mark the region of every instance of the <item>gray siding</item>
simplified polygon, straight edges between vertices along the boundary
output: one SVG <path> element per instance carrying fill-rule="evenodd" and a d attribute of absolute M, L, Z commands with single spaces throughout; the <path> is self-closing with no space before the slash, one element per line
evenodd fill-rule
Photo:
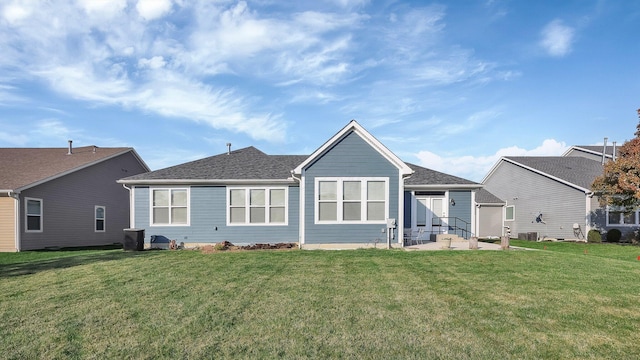
<path fill-rule="evenodd" d="M 472 193 L 469 189 L 464 191 L 449 191 L 449 199 L 455 199 L 455 207 L 450 201 L 448 212 L 450 229 L 449 233 L 454 233 L 465 238 L 469 238 L 471 234 L 474 230 L 471 226 L 473 205 L 472 202 Z M 466 229 L 466 232 L 451 227 L 456 226 L 461 229 Z"/>
<path fill-rule="evenodd" d="M 135 197 L 135 228 L 145 229 L 145 242 L 149 244 L 151 235 L 161 235 L 179 242 L 192 243 L 216 243 L 224 241 L 229 241 L 237 245 L 262 243 L 298 242 L 299 219 L 299 187 L 295 186 L 288 187 L 288 225 L 250 226 L 227 226 L 226 213 L 226 197 L 227 191 L 225 186 L 190 186 L 190 226 L 150 226 L 150 192 L 149 187 L 140 187 L 136 186 L 134 191 Z"/>
<path fill-rule="evenodd" d="M 123 242 L 123 229 L 129 227 L 129 192 L 115 181 L 125 176 L 138 174 L 146 171 L 133 154 L 129 152 L 124 154 L 23 191 L 20 195 L 20 213 L 21 250 L 40 249 L 50 247 L 95 246 Z M 25 197 L 43 199 L 43 233 L 25 232 L 24 216 L 25 212 Z M 106 206 L 105 232 L 94 232 L 94 210 L 96 205 Z"/>
<path fill-rule="evenodd" d="M 503 219 L 503 207 L 494 205 L 482 205 L 479 209 L 478 214 L 479 212 L 478 221 L 479 221 L 478 228 L 478 232 L 477 236 L 486 238 L 491 237 L 498 237 L 503 235 L 502 221 Z"/>
<path fill-rule="evenodd" d="M 386 242 L 386 234 L 381 231 L 387 224 L 315 224 L 315 209 L 314 205 L 315 197 L 315 177 L 385 177 L 389 179 L 389 217 L 398 219 L 399 197 L 399 170 L 358 135 L 351 132 L 305 170 L 305 244 L 337 244 L 344 243 L 373 244 L 377 242 Z"/>
<path fill-rule="evenodd" d="M 517 237 L 519 233 L 537 232 L 539 237 L 548 237 L 562 239 L 575 237 L 573 233 L 573 224 L 578 222 L 583 228 L 586 221 L 586 195 L 581 191 L 505 161 L 501 161 L 499 165 L 485 182 L 485 188 L 506 202 L 506 206 L 515 205 L 515 221 L 506 221 L 504 226 L 511 226 L 511 237 Z M 545 223 L 536 222 L 536 218 L 540 212 Z"/>

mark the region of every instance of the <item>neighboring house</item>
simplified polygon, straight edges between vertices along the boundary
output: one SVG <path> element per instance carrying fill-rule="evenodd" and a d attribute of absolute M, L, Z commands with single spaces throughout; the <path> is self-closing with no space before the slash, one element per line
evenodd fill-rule
<path fill-rule="evenodd" d="M 0 148 L 0 241 L 0 251 L 9 252 L 48 248 L 105 245 L 123 241 L 123 229 L 129 226 L 128 191 L 115 181 L 121 177 L 149 171 L 146 165 L 132 148 L 103 148 L 92 146 L 73 148 L 70 140 L 68 148 Z"/>
<path fill-rule="evenodd" d="M 603 173 L 602 162 L 579 156 L 555 157 L 502 157 L 483 180 L 486 189 L 505 201 L 504 226 L 509 227 L 512 237 L 535 239 L 551 238 L 562 239 L 585 239 L 588 231 L 593 228 L 601 229 L 607 226 L 603 216 L 605 209 L 600 208 L 597 200 L 590 188 L 594 179 Z"/>
<path fill-rule="evenodd" d="M 145 242 L 150 243 L 152 237 L 176 240 L 190 246 L 229 241 L 237 244 L 295 242 L 304 248 L 352 248 L 372 246 L 402 246 L 405 233 L 409 235 L 421 229 L 423 233 L 454 233 L 466 238 L 472 236 L 475 221 L 473 209 L 475 190 L 481 188 L 480 184 L 403 162 L 355 121 L 351 122 L 309 156 L 287 155 L 268 155 L 253 147 L 245 148 L 144 174 L 124 178 L 118 181 L 131 189 L 132 227 L 145 230 Z"/>
<path fill-rule="evenodd" d="M 504 224 L 504 220 L 505 202 L 484 188 L 476 192 L 476 199 L 475 197 L 477 226 L 475 232 L 478 238 L 495 238 L 506 235 Z"/>

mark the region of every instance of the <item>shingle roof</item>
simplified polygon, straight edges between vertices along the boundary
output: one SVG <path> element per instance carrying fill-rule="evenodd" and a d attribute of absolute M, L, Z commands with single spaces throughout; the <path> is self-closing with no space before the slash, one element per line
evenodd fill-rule
<path fill-rule="evenodd" d="M 458 177 L 433 170 L 409 163 L 406 164 L 415 172 L 405 182 L 406 185 L 477 185 L 478 183 Z"/>
<path fill-rule="evenodd" d="M 29 187 L 31 185 L 74 171 L 105 159 L 125 153 L 134 149 L 125 147 L 117 148 L 106 148 L 90 146 L 73 148 L 72 155 L 68 155 L 68 148 L 0 148 L 0 190 L 17 190 Z"/>
<path fill-rule="evenodd" d="M 252 146 L 233 151 L 178 165 L 121 179 L 121 182 L 176 180 L 195 181 L 201 180 L 205 181 L 230 180 L 285 180 L 291 177 L 291 171 L 306 160 L 309 155 L 268 155 Z M 416 172 L 406 181 L 406 185 L 478 185 L 478 183 L 411 164 L 406 164 Z"/>
<path fill-rule="evenodd" d="M 505 202 L 487 190 L 483 188 L 476 191 L 476 195 L 475 199 L 476 203 L 481 204 L 504 204 Z"/>
<path fill-rule="evenodd" d="M 140 180 L 258 180 L 277 180 L 286 179 L 291 176 L 290 172 L 308 156 L 290 155 L 284 155 L 270 156 L 252 146 L 221 154 L 138 175 L 133 176 L 120 180 L 124 182 Z"/>
<path fill-rule="evenodd" d="M 589 189 L 594 179 L 603 173 L 603 167 L 601 162 L 581 157 L 506 157 L 505 158 L 552 176 L 585 189 Z"/>

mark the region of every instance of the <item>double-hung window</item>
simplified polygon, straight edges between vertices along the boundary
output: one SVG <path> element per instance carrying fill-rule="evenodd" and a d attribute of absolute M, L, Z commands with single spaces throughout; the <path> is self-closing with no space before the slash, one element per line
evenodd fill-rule
<path fill-rule="evenodd" d="M 43 203 L 42 199 L 29 198 L 25 198 L 26 204 L 25 210 L 26 226 L 26 232 L 43 232 Z"/>
<path fill-rule="evenodd" d="M 228 212 L 227 217 L 229 225 L 287 225 L 287 193 L 286 188 L 282 187 L 278 188 L 267 187 L 263 188 L 251 187 L 230 187 L 228 190 Z"/>
<path fill-rule="evenodd" d="M 384 223 L 388 215 L 388 178 L 316 178 L 315 187 L 316 199 L 315 203 L 316 223 Z"/>
<path fill-rule="evenodd" d="M 97 232 L 105 232 L 106 207 L 104 206 L 95 206 L 95 224 L 94 231 Z"/>
<path fill-rule="evenodd" d="M 151 210 L 152 225 L 189 225 L 189 188 L 153 188 L 151 198 Z"/>

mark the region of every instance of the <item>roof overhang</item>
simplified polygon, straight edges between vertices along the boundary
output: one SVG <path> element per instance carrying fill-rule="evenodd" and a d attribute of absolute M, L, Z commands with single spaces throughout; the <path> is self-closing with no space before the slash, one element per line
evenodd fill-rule
<path fill-rule="evenodd" d="M 311 164 L 328 152 L 333 145 L 338 142 L 350 133 L 353 132 L 358 135 L 390 162 L 400 170 L 402 176 L 407 176 L 413 174 L 413 170 L 372 135 L 367 131 L 355 120 L 351 120 L 347 125 L 308 157 L 305 161 L 293 170 L 294 174 L 299 174 Z"/>
<path fill-rule="evenodd" d="M 296 181 L 292 178 L 287 179 L 156 179 L 134 180 L 117 180 L 118 183 L 129 185 L 173 185 L 171 186 L 180 185 L 217 185 L 221 186 L 226 185 L 257 185 L 280 184 L 296 184 Z"/>

